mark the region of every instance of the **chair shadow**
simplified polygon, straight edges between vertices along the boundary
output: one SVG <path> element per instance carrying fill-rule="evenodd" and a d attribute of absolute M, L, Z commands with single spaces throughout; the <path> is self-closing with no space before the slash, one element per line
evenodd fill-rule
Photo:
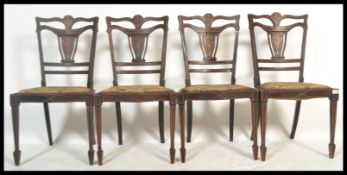
<path fill-rule="evenodd" d="M 284 117 L 288 117 L 282 114 L 284 113 L 281 113 L 281 108 L 280 110 L 281 105 L 279 105 L 276 101 L 278 100 L 268 100 L 271 101 L 267 108 L 268 112 L 267 119 L 268 121 L 267 125 L 271 125 L 276 127 L 280 129 L 285 136 L 289 138 L 290 134 L 289 130 L 286 128 L 285 124 Z M 295 103 L 297 101 L 292 101 L 290 102 L 294 104 L 293 105 L 289 105 L 294 109 L 290 110 L 293 111 L 292 116 L 293 117 L 294 117 Z M 286 107 L 288 107 L 287 105 Z"/>
<path fill-rule="evenodd" d="M 311 146 L 309 146 L 305 144 L 301 141 L 295 141 L 294 144 L 306 149 L 310 150 L 311 151 L 321 155 L 325 157 L 329 158 L 328 153 L 329 153 L 328 148 L 328 142 L 326 142 L 327 148 L 324 152 L 320 151 L 316 148 Z M 342 150 L 341 147 L 336 147 L 335 154 L 334 154 L 335 156 L 333 157 L 338 157 L 336 156 L 340 154 L 341 152 L 342 154 Z"/>
<path fill-rule="evenodd" d="M 194 142 L 201 135 L 206 136 L 208 142 L 220 142 L 220 139 L 222 139 L 222 146 L 235 150 L 235 148 L 229 146 L 230 143 L 229 138 L 229 100 L 225 100 L 225 103 L 218 105 L 218 110 L 213 110 L 211 106 L 212 101 L 201 102 L 201 108 L 196 109 L 196 106 L 194 109 L 194 103 L 193 101 L 193 121 L 192 138 L 191 142 Z M 251 118 L 251 107 L 250 102 L 242 102 L 238 100 L 235 100 L 234 115 L 234 140 L 235 142 L 237 132 L 235 132 L 236 129 L 240 129 L 242 134 L 249 139 L 251 132 L 251 125 L 252 127 Z M 192 159 L 200 152 L 208 148 L 208 145 L 202 144 L 206 146 L 198 146 L 198 151 L 191 147 L 193 153 L 187 154 L 187 160 Z M 248 157 L 252 157 L 252 153 L 248 154 L 238 150 L 236 151 Z M 198 114 L 194 114 L 198 110 L 200 110 L 203 109 L 202 116 L 197 117 Z M 224 114 L 222 115 L 215 115 L 217 114 Z M 200 133 L 196 132 L 200 131 Z"/>
<path fill-rule="evenodd" d="M 124 146 L 120 146 L 120 148 L 113 149 L 109 154 L 105 155 L 104 154 L 104 158 L 103 163 L 106 164 L 110 162 L 116 157 L 120 156 L 120 155 L 125 153 L 126 152 L 130 149 L 130 147 Z"/>
<path fill-rule="evenodd" d="M 143 103 L 133 103 L 132 105 L 134 104 L 134 109 L 133 107 L 134 113 L 134 119 L 131 123 L 129 120 L 126 120 L 126 113 L 123 112 L 122 118 L 124 118 L 123 123 L 124 129 L 128 130 L 127 131 L 124 136 L 126 136 L 123 138 L 131 138 L 132 143 L 141 143 L 145 135 L 149 135 L 151 138 L 160 142 L 159 134 L 158 115 L 158 106 L 156 102 L 153 107 L 147 108 L 143 107 Z M 164 119 L 164 121 L 167 121 L 167 119 L 165 114 Z M 166 105 L 167 101 L 164 105 L 164 109 Z"/>
<path fill-rule="evenodd" d="M 77 139 L 81 139 L 85 142 L 86 146 L 89 145 L 88 129 L 87 122 L 87 111 L 86 106 L 80 109 L 76 107 L 72 106 L 74 105 L 69 103 L 66 116 L 66 120 L 64 122 L 63 127 L 60 132 L 55 139 L 53 137 L 53 140 L 54 144 L 58 144 L 65 141 L 64 138 L 69 135 L 73 135 L 77 133 L 78 138 L 74 138 L 77 140 Z M 76 154 L 77 149 L 69 147 L 68 147 L 64 149 L 64 150 L 77 159 L 84 162 L 88 162 L 87 151 L 89 150 L 82 150 L 85 151 L 85 157 L 81 157 Z M 84 111 L 83 113 L 83 108 L 84 108 L 85 113 Z"/>
<path fill-rule="evenodd" d="M 236 153 L 237 153 L 245 157 L 247 157 L 251 159 L 253 159 L 253 155 L 252 148 L 251 148 L 253 143 L 250 140 L 249 145 L 249 147 L 248 152 L 243 151 L 242 149 L 238 149 L 238 148 L 232 145 L 229 145 L 233 143 L 228 142 L 224 142 L 219 145 L 221 145 L 227 149 L 229 149 Z"/>
<path fill-rule="evenodd" d="M 69 103 L 67 107 L 67 113 L 65 116 L 66 120 L 64 122 L 63 127 L 60 132 L 54 140 L 54 143 L 58 143 L 64 140 L 64 136 L 76 133 L 84 140 L 88 143 L 88 136 L 87 117 L 87 106 L 79 108 L 72 105 L 75 105 L 71 103 Z M 50 104 L 51 108 L 52 104 Z"/>
<path fill-rule="evenodd" d="M 286 123 L 285 118 L 289 116 L 287 115 L 282 113 L 281 110 L 282 105 L 278 103 L 278 100 L 272 100 L 270 99 L 267 104 L 267 125 L 266 123 L 267 128 L 267 132 L 269 132 L 269 128 L 273 128 L 270 130 L 274 131 L 278 130 L 279 131 L 278 133 L 283 135 L 279 135 L 282 139 L 284 137 L 288 139 L 288 141 L 292 141 L 289 139 L 290 133 L 289 129 L 285 127 L 285 123 L 287 126 L 287 121 Z M 271 158 L 273 154 L 276 154 L 276 149 L 273 150 L 268 152 L 266 156 L 267 158 Z M 293 105 L 289 105 L 294 109 L 290 110 L 293 111 L 292 116 L 293 118 L 294 114 L 295 106 L 295 101 L 289 101 L 294 104 Z M 259 124 L 258 131 L 258 142 L 259 144 L 261 140 L 259 136 L 260 136 L 260 126 Z M 266 137 L 266 145 L 269 145 L 268 139 Z M 288 107 L 290 106 L 285 106 Z"/>
<path fill-rule="evenodd" d="M 50 147 L 48 147 L 43 150 L 28 158 L 20 161 L 20 163 L 21 165 L 26 164 L 26 163 L 31 161 L 53 150 L 52 149 L 51 147 Z M 9 156 L 4 156 L 5 161 L 7 161 L 9 163 L 14 165 L 14 158 Z M 13 154 L 9 154 L 7 155 L 11 155 Z"/>
<path fill-rule="evenodd" d="M 110 161 L 121 154 L 130 149 L 129 145 L 140 145 L 143 149 L 148 149 L 144 143 L 144 138 L 148 137 L 148 136 L 160 144 L 158 114 L 158 102 L 154 102 L 152 107 L 145 107 L 140 103 L 129 103 L 121 102 L 122 116 L 123 145 L 120 145 L 119 151 L 113 151 L 109 154 L 105 156 L 105 163 Z M 105 107 L 102 114 L 103 118 L 103 124 L 102 128 L 106 135 L 107 135 L 111 138 L 117 137 L 115 142 L 118 146 L 118 133 L 115 109 L 114 105 L 111 105 L 111 107 Z M 169 113 L 168 102 L 164 102 L 164 119 L 165 137 L 169 129 Z M 163 157 L 164 153 L 158 153 L 159 149 L 154 151 L 148 151 L 153 155 L 164 161 L 168 160 L 169 156 Z M 134 116 L 129 115 L 125 112 L 130 107 L 134 112 Z M 169 140 L 167 136 L 165 141 Z"/>
<path fill-rule="evenodd" d="M 159 127 L 159 122 L 158 118 L 159 114 L 158 112 L 159 108 L 158 102 L 154 102 L 150 108 L 145 108 L 141 104 L 136 104 L 135 113 L 135 121 L 126 123 L 128 130 L 127 137 L 132 138 L 132 143 L 140 145 L 142 148 L 150 150 L 149 153 L 163 161 L 169 161 L 169 147 L 167 148 L 168 152 L 164 152 L 160 150 L 156 150 L 152 151 L 152 150 L 147 148 L 143 138 L 149 135 L 153 142 L 158 142 L 156 143 L 165 145 L 160 142 Z M 170 129 L 170 113 L 169 102 L 165 100 L 164 105 L 164 135 L 166 143 L 170 141 L 170 137 L 167 137 Z"/>
<path fill-rule="evenodd" d="M 251 158 L 253 157 L 251 146 L 253 141 L 250 140 L 251 133 L 252 129 L 251 110 L 251 104 L 250 100 L 243 101 L 239 100 L 235 100 L 234 115 L 234 142 L 237 138 L 237 128 L 241 131 L 242 135 L 249 139 L 250 143 L 250 147 L 249 152 L 245 152 L 229 145 L 229 103 L 226 99 L 226 104 L 219 105 L 217 110 L 212 110 L 210 102 L 203 102 L 199 109 L 194 108 L 194 101 L 193 103 L 193 121 L 192 138 L 191 142 L 195 142 L 198 136 L 203 134 L 207 136 L 207 142 L 216 141 L 220 138 L 226 141 L 221 145 L 239 153 L 244 156 Z M 274 126 L 279 128 L 285 136 L 289 137 L 289 133 L 284 124 L 284 117 L 280 117 L 280 110 L 277 103 L 271 103 L 271 107 L 268 111 L 268 116 L 267 126 Z M 199 153 L 195 151 L 195 153 L 191 154 L 187 154 L 187 159 L 191 159 Z M 203 109 L 202 116 L 198 117 L 194 112 L 201 111 L 199 110 Z M 260 127 L 258 127 L 258 143 L 260 143 Z M 208 147 L 200 147 L 198 151 L 202 151 Z M 203 131 L 204 133 L 199 134 L 193 131 Z M 271 157 L 272 154 L 268 154 L 267 157 Z M 227 113 L 223 113 L 223 111 L 228 111 Z M 217 114 L 224 114 L 222 115 L 215 115 Z M 213 116 L 213 119 L 210 117 Z M 193 150 L 194 148 L 190 148 Z"/>

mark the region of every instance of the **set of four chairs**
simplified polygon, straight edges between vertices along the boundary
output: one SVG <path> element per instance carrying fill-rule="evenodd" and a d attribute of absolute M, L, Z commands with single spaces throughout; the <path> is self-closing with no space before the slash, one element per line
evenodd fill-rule
<path fill-rule="evenodd" d="M 19 104 L 26 102 L 38 102 L 43 103 L 47 129 L 49 144 L 53 144 L 51 129 L 49 109 L 49 103 L 64 102 L 85 102 L 87 107 L 87 117 L 89 140 L 89 161 L 92 166 L 94 159 L 94 150 L 93 145 L 97 143 L 97 154 L 99 166 L 103 163 L 102 137 L 102 104 L 106 102 L 115 103 L 118 131 L 119 144 L 123 144 L 122 133 L 121 102 L 140 102 L 159 101 L 159 131 L 161 144 L 165 142 L 164 133 L 164 102 L 168 101 L 170 105 L 170 161 L 174 164 L 175 156 L 175 147 L 174 142 L 176 105 L 179 104 L 179 119 L 181 146 L 180 151 L 181 161 L 185 162 L 186 153 L 185 146 L 185 103 L 187 103 L 187 142 L 191 141 L 193 117 L 192 100 L 230 100 L 230 141 L 233 141 L 234 109 L 234 99 L 247 98 L 251 100 L 252 121 L 253 157 L 256 161 L 258 157 L 257 133 L 259 122 L 261 127 L 261 160 L 265 161 L 266 151 L 265 140 L 266 136 L 267 104 L 268 99 L 279 99 L 296 100 L 294 119 L 290 138 L 294 138 L 302 100 L 314 98 L 330 98 L 330 132 L 329 157 L 333 159 L 335 148 L 334 140 L 336 120 L 336 112 L 338 97 L 338 90 L 320 84 L 304 83 L 303 75 L 308 15 L 297 16 L 285 15 L 276 12 L 270 15 L 248 15 L 253 59 L 254 75 L 254 88 L 236 84 L 235 79 L 240 16 L 214 16 L 208 13 L 203 16 L 178 16 L 179 25 L 185 68 L 185 81 L 186 87 L 177 92 L 165 87 L 165 67 L 168 26 L 168 16 L 158 17 L 144 17 L 136 15 L 132 18 L 127 17 L 119 18 L 106 17 L 108 38 L 110 47 L 113 75 L 113 87 L 94 93 L 93 86 L 93 73 L 98 25 L 98 17 L 90 18 L 75 18 L 68 16 L 61 18 L 36 18 L 37 30 L 41 68 L 42 87 L 26 89 L 10 95 L 10 101 L 12 113 L 15 149 L 14 154 L 15 165 L 20 165 L 19 132 Z M 60 62 L 44 62 L 41 34 L 43 30 L 51 31 L 58 36 L 59 50 L 62 58 Z M 87 87 L 67 86 L 46 86 L 46 74 L 88 74 Z M 231 72 L 231 82 L 227 84 L 209 84 L 191 85 L 190 73 L 213 73 L 215 72 Z M 232 28 L 235 33 L 232 59 L 220 60 L 216 58 L 219 36 L 227 28 Z M 118 85 L 117 76 L 121 74 L 160 74 L 159 85 Z M 303 32 L 300 58 L 285 58 L 284 53 L 287 42 L 287 33 L 296 27 L 301 27 Z M 271 82 L 261 84 L 259 71 L 299 71 L 299 82 Z M 152 32 L 159 29 L 163 31 L 161 57 L 159 61 L 146 61 L 145 57 L 149 37 Z M 127 62 L 117 61 L 114 44 L 113 35 L 115 29 L 127 35 L 132 59 Z M 75 55 L 79 36 L 87 30 L 92 30 L 90 57 L 89 62 L 75 62 Z M 191 60 L 188 53 L 185 30 L 190 29 L 198 34 L 200 46 L 203 56 L 203 60 Z M 257 54 L 256 35 L 255 30 L 256 26 L 267 32 L 268 42 L 272 56 L 268 58 L 259 58 Z M 47 70 L 48 67 L 89 67 L 86 71 Z M 296 67 L 267 67 L 259 65 L 268 63 L 299 63 Z M 199 69 L 191 68 L 192 65 L 226 65 L 231 68 L 209 69 Z M 159 69 L 133 70 L 119 69 L 131 66 L 131 67 L 156 66 Z M 288 25 L 280 25 L 282 19 L 291 19 L 301 21 Z M 47 25 L 51 22 L 63 22 L 65 29 L 57 28 Z M 161 23 L 144 29 L 143 24 L 148 21 L 155 21 Z M 73 28 L 74 24 L 79 22 L 89 22 L 93 24 L 78 28 Z M 131 22 L 135 28 L 128 28 L 115 24 L 120 22 Z M 266 25 L 257 21 L 257 19 L 269 19 L 273 25 Z M 219 19 L 229 22 L 217 27 L 212 24 Z M 204 26 L 198 26 L 188 22 L 198 20 L 203 22 Z M 96 138 L 95 138 L 93 114 L 95 108 Z"/>

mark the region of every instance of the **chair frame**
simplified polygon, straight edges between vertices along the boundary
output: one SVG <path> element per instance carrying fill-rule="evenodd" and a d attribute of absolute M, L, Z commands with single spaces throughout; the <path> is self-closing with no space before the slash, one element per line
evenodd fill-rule
<path fill-rule="evenodd" d="M 248 14 L 252 51 L 254 74 L 254 86 L 260 90 L 260 106 L 259 106 L 261 113 L 260 117 L 261 119 L 261 160 L 265 162 L 266 150 L 265 141 L 266 137 L 267 103 L 268 99 L 296 100 L 296 104 L 291 134 L 290 135 L 290 139 L 294 138 L 300 112 L 301 102 L 303 100 L 315 98 L 329 98 L 330 102 L 330 134 L 329 157 L 333 159 L 335 148 L 334 140 L 336 121 L 336 112 L 338 97 L 338 89 L 332 89 L 334 88 L 314 90 L 311 91 L 306 89 L 296 90 L 293 89 L 289 90 L 266 90 L 261 88 L 259 72 L 262 71 L 299 71 L 299 77 L 298 82 L 304 82 L 304 75 L 303 77 L 304 68 L 305 52 L 307 33 L 307 20 L 308 16 L 307 14 L 298 16 L 290 15 L 282 15 L 275 11 L 272 15 L 260 15 Z M 301 53 L 300 58 L 293 58 L 289 59 L 284 57 L 284 52 L 286 45 L 286 38 L 289 31 L 297 27 L 301 27 L 303 30 Z M 271 59 L 258 58 L 254 30 L 255 27 L 259 27 L 268 34 L 268 42 L 272 55 Z M 260 67 L 258 63 L 300 63 L 300 67 Z M 304 21 L 285 26 L 280 25 L 282 19 L 291 19 L 302 20 Z M 273 25 L 271 26 L 266 25 L 259 22 L 254 22 L 254 19 L 267 19 L 271 21 Z M 277 38 L 279 42 L 271 37 Z"/>
<path fill-rule="evenodd" d="M 120 74 L 160 74 L 159 86 L 165 86 L 165 74 L 166 52 L 167 42 L 168 22 L 169 18 L 168 16 L 156 17 L 144 17 L 135 14 L 133 18 L 127 17 L 118 18 L 106 17 L 107 27 L 107 31 L 109 39 L 109 43 L 111 52 L 111 59 L 114 79 L 113 82 L 114 87 L 118 86 L 117 75 Z M 159 101 L 159 130 L 161 143 L 165 143 L 164 132 L 164 101 L 169 101 L 170 105 L 170 140 L 171 144 L 170 151 L 170 159 L 171 163 L 174 163 L 175 152 L 174 143 L 175 120 L 176 100 L 176 93 L 158 93 L 128 94 L 103 94 L 99 93 L 95 95 L 96 119 L 97 136 L 98 152 L 97 151 L 99 165 L 102 165 L 103 159 L 103 154 L 101 142 L 101 107 L 104 102 L 114 102 L 116 111 L 118 131 L 119 145 L 123 143 L 122 139 L 121 108 L 120 102 L 142 102 Z M 117 30 L 122 32 L 128 36 L 129 42 L 129 47 L 133 58 L 132 58 L 131 62 L 119 62 L 117 61 L 114 53 L 115 49 L 113 45 L 112 34 L 112 30 Z M 156 61 L 146 62 L 145 55 L 147 48 L 148 37 L 154 30 L 163 29 L 163 39 L 161 55 L 161 61 Z M 157 64 L 161 69 L 151 70 L 117 70 L 117 66 L 152 66 Z M 162 21 L 164 24 L 159 24 L 149 28 L 142 28 L 142 25 L 148 21 Z M 125 21 L 132 23 L 135 27 L 135 29 L 126 28 L 112 23 L 121 22 Z"/>
<path fill-rule="evenodd" d="M 93 72 L 95 56 L 95 52 L 98 24 L 98 17 L 88 18 L 74 18 L 67 14 L 64 18 L 52 17 L 54 18 L 46 18 L 36 17 L 36 29 L 38 41 L 41 70 L 41 86 L 46 88 L 46 74 L 88 74 L 88 80 L 87 87 L 91 89 L 92 93 L 88 94 L 70 94 L 58 95 L 54 93 L 52 94 L 25 94 L 15 93 L 10 95 L 10 103 L 12 111 L 12 118 L 14 137 L 15 150 L 13 154 L 14 155 L 15 165 L 20 166 L 20 158 L 21 152 L 19 149 L 19 107 L 20 103 L 34 102 L 35 103 L 44 103 L 44 108 L 45 118 L 49 142 L 49 145 L 53 145 L 51 126 L 50 121 L 49 108 L 48 103 L 69 102 L 85 102 L 87 107 L 87 117 L 89 141 L 89 149 L 88 153 L 90 166 L 93 164 L 94 154 L 93 145 L 95 144 L 95 140 L 93 120 L 93 80 Z M 59 44 L 59 48 L 62 58 L 61 63 L 47 62 L 44 61 L 41 34 L 42 30 L 47 30 L 57 35 Z M 90 58 L 89 62 L 77 63 L 74 62 L 74 54 L 77 48 L 78 38 L 81 34 L 88 30 L 92 30 L 93 34 L 92 35 Z M 87 71 L 46 71 L 45 66 L 58 67 L 84 66 L 88 66 L 89 70 Z M 60 29 L 40 24 L 43 22 L 60 22 L 65 25 L 65 29 Z M 92 25 L 86 25 L 80 28 L 72 29 L 72 26 L 77 22 L 82 22 L 92 22 Z"/>
<path fill-rule="evenodd" d="M 184 16 L 180 15 L 178 16 L 183 55 L 185 67 L 185 81 L 186 87 L 192 86 L 191 85 L 190 73 L 202 73 L 225 72 L 231 72 L 231 83 L 233 86 L 236 82 L 235 76 L 236 70 L 236 64 L 239 28 L 239 21 L 240 17 L 239 15 L 233 16 L 214 16 L 208 13 L 203 16 Z M 234 100 L 241 98 L 250 98 L 252 105 L 252 131 L 255 136 L 257 131 L 255 123 L 258 123 L 255 116 L 258 115 L 258 90 L 251 88 L 251 91 L 232 92 L 194 93 L 188 93 L 181 91 L 178 95 L 180 128 L 181 144 L 181 161 L 185 163 L 185 156 L 186 156 L 184 132 L 185 108 L 184 110 L 185 101 L 187 101 L 187 142 L 191 142 L 192 124 L 192 100 L 223 100 L 230 99 L 230 141 L 233 141 L 234 111 Z M 226 60 L 218 61 L 215 56 L 218 48 L 218 41 L 217 41 L 220 33 L 227 28 L 235 28 L 235 34 L 233 60 Z M 202 50 L 204 57 L 202 61 L 193 61 L 188 58 L 185 35 L 184 31 L 188 27 L 199 34 L 200 47 Z M 227 64 L 232 65 L 232 68 L 214 69 L 190 69 L 188 65 L 217 65 L 219 64 Z M 234 21 L 233 23 L 229 23 L 218 27 L 212 27 L 213 22 L 220 19 Z M 204 23 L 205 27 L 199 27 L 192 24 L 184 23 L 187 20 L 199 20 Z M 257 159 L 258 150 L 257 141 L 255 137 L 253 147 L 253 158 Z M 213 45 L 210 47 L 206 45 Z"/>

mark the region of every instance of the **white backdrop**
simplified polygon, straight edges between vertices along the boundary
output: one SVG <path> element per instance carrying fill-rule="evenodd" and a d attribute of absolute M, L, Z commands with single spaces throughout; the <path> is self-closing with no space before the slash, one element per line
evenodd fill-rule
<path fill-rule="evenodd" d="M 238 57 L 236 79 L 237 83 L 246 85 L 253 86 L 253 71 L 247 14 L 270 14 L 277 11 L 283 14 L 291 14 L 295 15 L 308 14 L 308 30 L 304 78 L 306 82 L 322 83 L 340 89 L 340 99 L 338 104 L 336 140 L 342 140 L 342 105 L 343 101 L 342 76 L 342 41 L 342 5 L 5 5 L 5 97 L 4 101 L 5 117 L 5 144 L 13 144 L 13 138 L 9 94 L 14 93 L 22 89 L 40 86 L 40 74 L 39 59 L 35 27 L 35 17 L 62 17 L 68 14 L 73 16 L 90 17 L 96 16 L 100 18 L 97 42 L 94 75 L 94 87 L 97 92 L 112 85 L 112 73 L 105 18 L 106 16 L 121 17 L 131 17 L 136 14 L 144 16 L 169 16 L 169 28 L 167 50 L 166 86 L 177 91 L 184 86 L 184 69 L 178 25 L 177 15 L 202 15 L 206 13 L 211 13 L 215 15 L 241 15 Z M 54 142 L 73 143 L 87 142 L 87 129 L 85 113 L 85 105 L 81 103 L 72 104 L 50 104 L 50 111 Z M 147 103 L 135 104 L 127 103 L 122 106 L 124 138 L 125 143 L 133 137 L 139 141 L 159 142 L 157 114 L 157 103 Z M 314 99 L 314 100 L 303 101 L 296 135 L 296 139 L 324 139 L 328 145 L 329 135 L 329 99 Z M 193 139 L 207 140 L 209 136 L 208 132 L 220 132 L 227 138 L 228 134 L 228 101 L 219 101 L 217 102 L 194 102 L 194 116 Z M 27 104 L 20 105 L 20 136 L 21 144 L 30 143 L 48 144 L 44 119 L 43 104 Z M 282 139 L 289 136 L 293 117 L 295 101 L 270 101 L 268 107 L 268 139 Z M 234 141 L 249 139 L 251 125 L 250 105 L 249 100 L 237 100 L 235 104 L 235 126 Z M 114 109 L 114 105 L 105 103 L 103 111 L 103 120 L 104 142 L 111 142 L 116 143 L 116 123 Z M 83 76 L 76 76 L 69 78 L 62 76 L 47 77 L 48 85 L 64 83 L 78 85 L 85 85 L 86 81 Z M 264 74 L 264 80 L 288 80 L 297 81 L 297 75 L 287 72 L 278 76 L 274 74 Z M 197 82 L 229 82 L 231 77 L 220 74 L 212 74 L 209 79 L 198 78 Z M 150 78 L 123 78 L 120 80 L 129 83 L 158 83 Z M 165 103 L 165 114 L 166 140 L 168 140 L 168 104 Z M 208 128 L 212 129 L 198 134 L 197 128 L 203 129 Z M 281 132 L 271 132 L 272 128 L 277 128 Z M 196 54 L 201 54 L 200 50 L 196 50 Z"/>

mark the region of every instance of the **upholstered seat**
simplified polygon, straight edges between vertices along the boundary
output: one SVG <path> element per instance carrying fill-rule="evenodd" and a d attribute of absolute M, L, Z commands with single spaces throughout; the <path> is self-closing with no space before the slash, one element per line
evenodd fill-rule
<path fill-rule="evenodd" d="M 222 84 L 212 84 L 210 85 L 193 85 L 182 89 L 182 92 L 189 93 L 201 93 L 216 92 L 220 92 L 235 91 L 248 90 L 252 91 L 252 88 L 246 86 L 240 85 Z"/>
<path fill-rule="evenodd" d="M 174 92 L 173 90 L 162 86 L 156 85 L 125 85 L 123 86 L 118 86 L 109 88 L 104 90 L 99 93 L 104 94 L 132 94 L 149 93 L 167 93 Z"/>
<path fill-rule="evenodd" d="M 52 86 L 48 87 L 39 87 L 27 89 L 22 90 L 17 93 L 20 94 L 42 94 L 40 95 L 49 94 L 87 94 L 92 92 L 92 89 L 86 87 L 72 86 L 67 86 L 61 87 Z"/>
<path fill-rule="evenodd" d="M 331 89 L 331 88 L 325 85 L 310 83 L 291 82 L 268 82 L 270 83 L 265 83 L 260 86 L 262 88 L 260 89 L 273 90 L 300 90 L 307 89 L 311 90 L 318 89 Z"/>

